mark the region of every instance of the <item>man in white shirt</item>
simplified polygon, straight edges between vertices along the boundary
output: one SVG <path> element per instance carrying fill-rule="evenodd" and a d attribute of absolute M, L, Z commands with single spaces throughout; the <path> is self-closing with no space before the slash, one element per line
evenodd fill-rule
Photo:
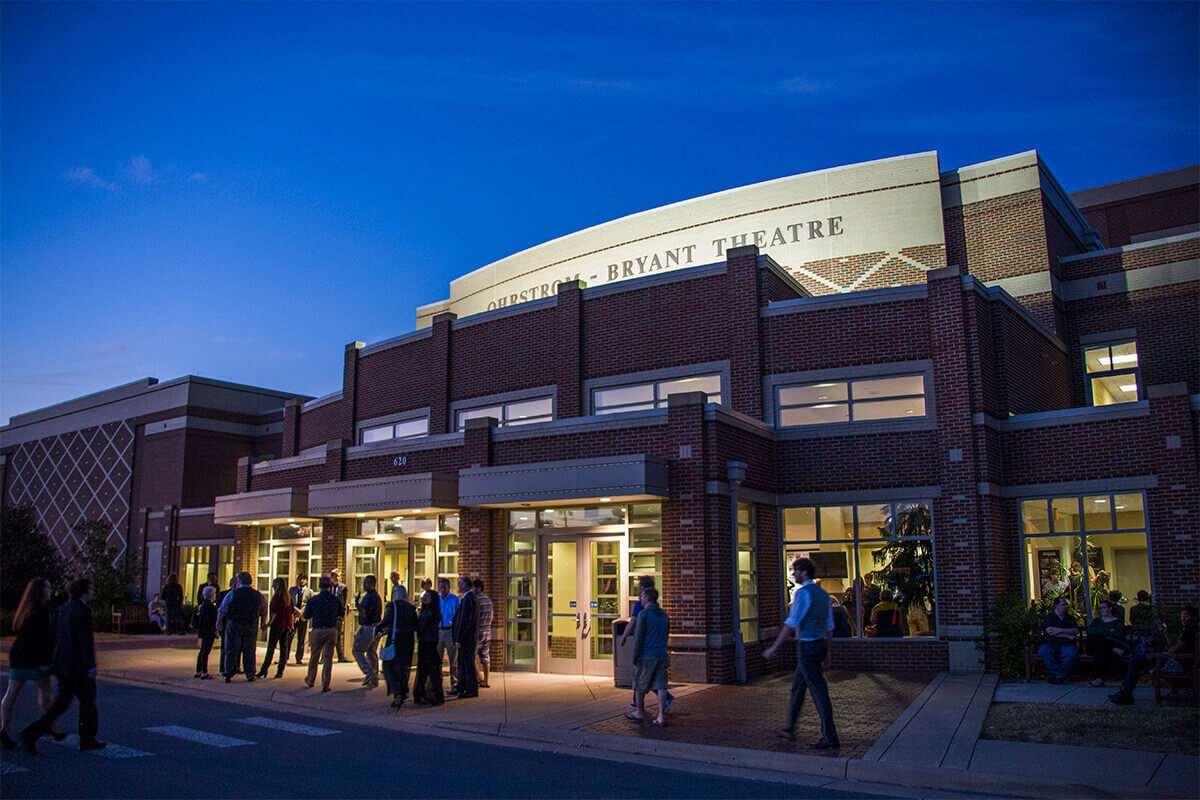
<path fill-rule="evenodd" d="M 834 724 L 832 707 L 823 671 L 830 666 L 829 640 L 834 629 L 832 606 L 829 595 L 814 582 L 815 568 L 809 558 L 798 558 L 792 564 L 793 576 L 799 585 L 795 592 L 788 617 L 774 643 L 763 652 L 764 659 L 773 657 L 783 642 L 794 633 L 797 639 L 797 665 L 793 683 L 788 725 L 776 731 L 777 736 L 791 740 L 795 739 L 795 725 L 803 705 L 806 691 L 811 692 L 813 701 L 821 720 L 822 739 L 810 746 L 814 749 L 839 749 L 838 737 Z"/>

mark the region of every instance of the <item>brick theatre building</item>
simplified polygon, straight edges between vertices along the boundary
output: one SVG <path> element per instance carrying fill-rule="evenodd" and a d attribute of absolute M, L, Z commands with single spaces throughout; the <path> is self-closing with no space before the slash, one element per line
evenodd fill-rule
<path fill-rule="evenodd" d="M 627 616 L 639 575 L 655 576 L 672 619 L 671 660 L 676 680 L 718 682 L 766 671 L 761 651 L 779 629 L 789 589 L 786 563 L 801 554 L 812 558 L 842 608 L 834 666 L 850 668 L 976 668 L 984 615 L 1001 593 L 1068 594 L 1085 617 L 1101 589 L 1146 590 L 1167 606 L 1195 601 L 1200 588 L 1197 424 L 1200 401 L 1200 248 L 1195 167 L 1068 195 L 1034 151 L 943 172 L 935 152 L 871 162 L 744 187 L 625 217 L 518 253 L 451 282 L 449 299 L 418 309 L 416 330 L 379 343 L 346 345 L 342 387 L 325 397 L 285 401 L 278 442 L 230 461 L 235 487 L 213 501 L 212 523 L 232 533 L 234 568 L 250 570 L 264 591 L 273 578 L 341 571 L 357 594 L 366 576 L 399 572 L 407 583 L 465 574 L 482 578 L 495 604 L 492 663 L 500 668 L 581 674 L 611 673 L 614 620 Z"/>

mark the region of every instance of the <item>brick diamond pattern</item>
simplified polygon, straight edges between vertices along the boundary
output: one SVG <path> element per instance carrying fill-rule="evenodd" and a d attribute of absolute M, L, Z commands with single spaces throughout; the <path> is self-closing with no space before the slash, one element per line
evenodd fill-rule
<path fill-rule="evenodd" d="M 129 513 L 129 496 L 135 435 L 128 423 L 122 420 L 21 444 L 11 458 L 8 502 L 14 505 L 31 504 L 43 529 L 50 537 L 64 557 L 70 558 L 79 541 L 71 529 L 81 521 L 106 520 L 114 527 L 109 541 L 123 552 L 126 546 L 125 531 Z"/>

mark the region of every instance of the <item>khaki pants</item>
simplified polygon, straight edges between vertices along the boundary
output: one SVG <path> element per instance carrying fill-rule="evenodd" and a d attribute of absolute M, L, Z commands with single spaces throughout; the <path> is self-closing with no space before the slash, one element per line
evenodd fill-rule
<path fill-rule="evenodd" d="M 313 686 L 315 682 L 318 665 L 318 661 L 322 661 L 322 690 L 329 690 L 331 682 L 332 663 L 338 632 L 336 628 L 318 628 L 310 631 L 309 638 L 311 651 L 306 681 L 306 685 Z"/>

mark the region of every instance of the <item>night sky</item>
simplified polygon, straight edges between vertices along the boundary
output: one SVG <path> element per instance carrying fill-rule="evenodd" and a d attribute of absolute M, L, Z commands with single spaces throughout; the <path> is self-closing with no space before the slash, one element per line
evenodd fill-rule
<path fill-rule="evenodd" d="M 166 380 L 186 373 L 319 396 L 340 388 L 344 344 L 378 341 L 413 329 L 416 306 L 449 297 L 449 280 L 514 252 L 626 214 L 762 180 L 933 149 L 945 170 L 1036 148 L 1069 191 L 1200 162 L 1200 3 L 1155 3 L 736 3 L 88 4 L 0 3 L 0 422 L 22 412 L 148 376 Z"/>

